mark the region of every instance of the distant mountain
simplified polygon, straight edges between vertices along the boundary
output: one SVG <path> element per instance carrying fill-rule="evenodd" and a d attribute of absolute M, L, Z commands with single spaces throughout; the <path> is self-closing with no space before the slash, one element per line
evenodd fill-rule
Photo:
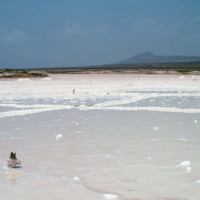
<path fill-rule="evenodd" d="M 126 60 L 120 61 L 119 64 L 131 64 L 136 63 L 140 64 L 144 63 L 145 64 L 158 63 L 175 62 L 187 62 L 196 61 L 200 61 L 200 56 L 167 56 L 156 55 L 148 52 L 146 52 L 144 53 L 138 54 Z"/>

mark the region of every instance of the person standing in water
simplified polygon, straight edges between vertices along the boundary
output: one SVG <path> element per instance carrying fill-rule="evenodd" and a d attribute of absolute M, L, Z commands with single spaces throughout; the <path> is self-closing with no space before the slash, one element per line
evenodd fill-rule
<path fill-rule="evenodd" d="M 10 156 L 7 160 L 7 166 L 13 168 L 20 167 L 21 165 L 21 161 L 17 159 L 16 155 L 17 154 L 12 152 L 11 151 Z"/>

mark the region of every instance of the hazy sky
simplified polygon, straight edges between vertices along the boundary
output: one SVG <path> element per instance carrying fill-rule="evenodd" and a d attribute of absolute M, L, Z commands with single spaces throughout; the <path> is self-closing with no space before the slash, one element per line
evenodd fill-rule
<path fill-rule="evenodd" d="M 160 55 L 189 55 L 200 56 L 200 0 L 0 0 L 0 68 L 26 67 L 54 67 L 105 64 L 119 61 L 131 57 L 136 54 L 148 51 Z"/>

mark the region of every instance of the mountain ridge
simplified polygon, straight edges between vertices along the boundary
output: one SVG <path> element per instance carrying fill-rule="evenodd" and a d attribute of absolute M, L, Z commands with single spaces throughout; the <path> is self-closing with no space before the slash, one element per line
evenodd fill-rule
<path fill-rule="evenodd" d="M 196 61 L 200 61 L 200 56 L 175 56 L 177 55 L 171 56 L 166 56 L 158 55 L 148 52 L 143 52 L 145 53 L 137 54 L 134 56 L 125 60 L 118 62 L 120 64 L 145 64 L 158 63 L 175 62 L 183 62 Z"/>

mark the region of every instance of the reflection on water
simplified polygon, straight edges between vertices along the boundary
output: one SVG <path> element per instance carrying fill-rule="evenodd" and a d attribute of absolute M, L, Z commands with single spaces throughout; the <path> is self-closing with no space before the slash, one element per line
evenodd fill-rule
<path fill-rule="evenodd" d="M 17 183 L 17 179 L 20 177 L 21 171 L 20 173 L 20 168 L 10 168 L 6 166 L 4 166 L 6 176 L 9 181 L 10 179 L 11 184 L 13 185 Z"/>

